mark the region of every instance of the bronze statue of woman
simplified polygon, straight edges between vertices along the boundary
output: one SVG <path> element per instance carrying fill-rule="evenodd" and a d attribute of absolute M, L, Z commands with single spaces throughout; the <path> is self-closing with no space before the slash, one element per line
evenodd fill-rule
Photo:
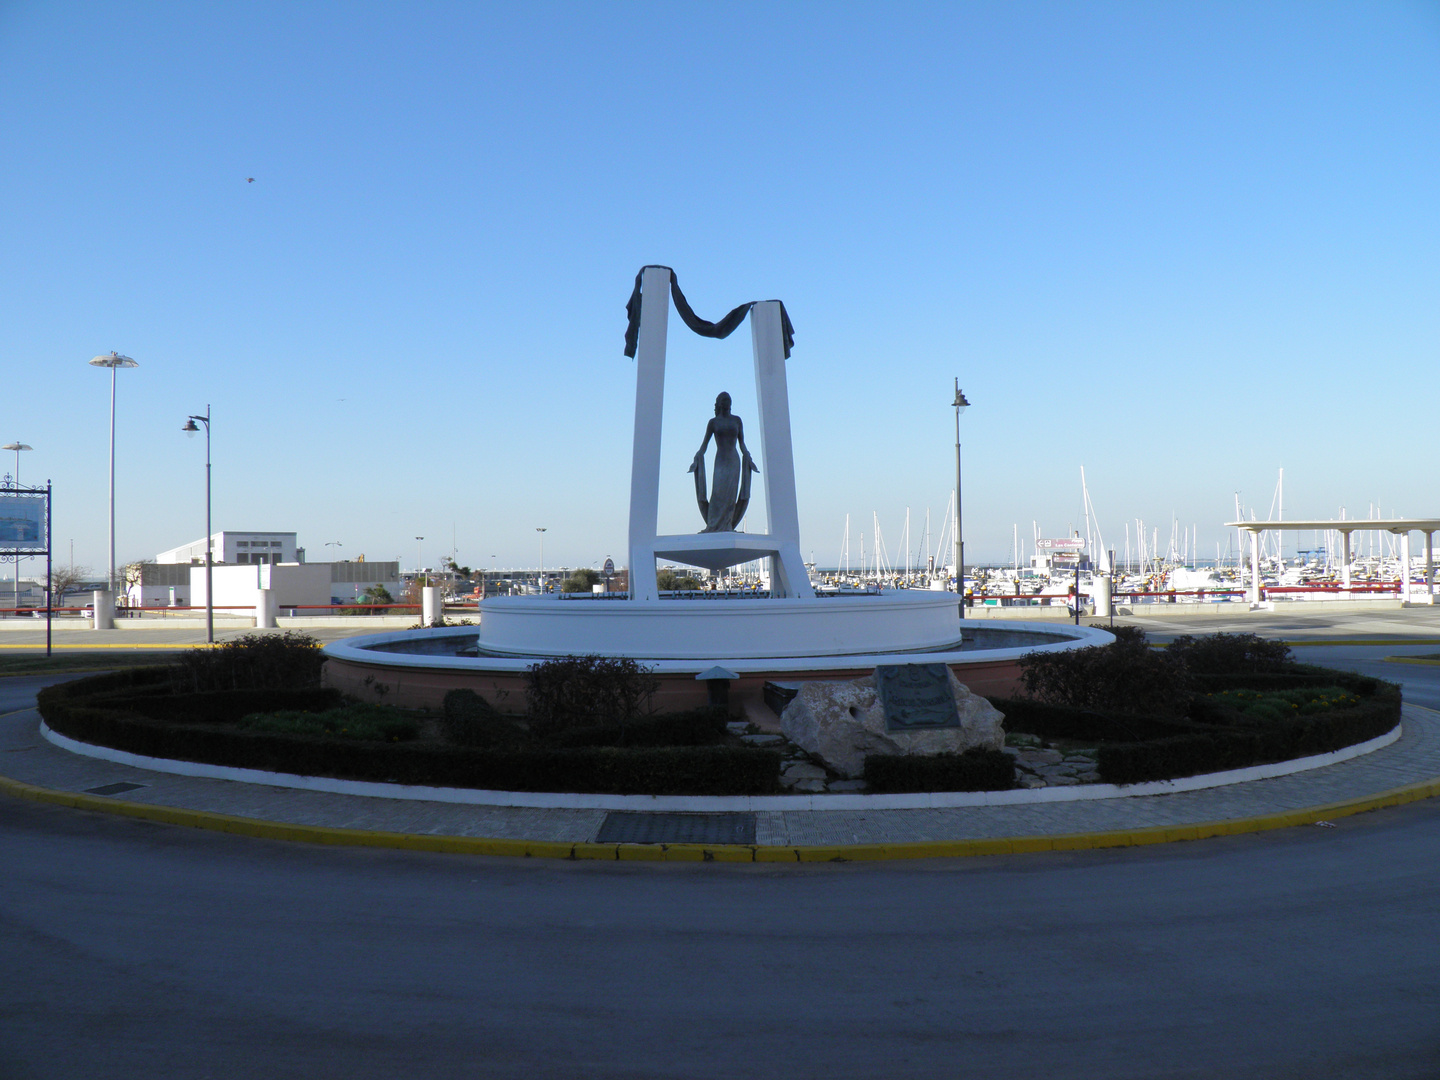
<path fill-rule="evenodd" d="M 715 401 L 715 416 L 708 423 L 704 439 L 688 471 L 695 474 L 696 497 L 700 512 L 706 523 L 702 532 L 734 531 L 744 516 L 750 497 L 750 473 L 759 471 L 745 444 L 741 419 L 731 413 L 731 399 L 729 393 L 721 392 Z M 706 497 L 705 454 L 713 435 L 716 448 L 710 497 Z"/>

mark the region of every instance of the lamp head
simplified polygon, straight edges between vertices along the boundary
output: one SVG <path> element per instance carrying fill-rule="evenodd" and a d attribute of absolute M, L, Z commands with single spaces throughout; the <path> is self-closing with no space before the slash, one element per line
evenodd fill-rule
<path fill-rule="evenodd" d="M 955 393 L 955 401 L 951 404 L 961 413 L 971 404 L 957 385 Z"/>
<path fill-rule="evenodd" d="M 193 418 L 188 420 L 182 430 L 189 438 L 193 438 L 199 429 Z"/>
<path fill-rule="evenodd" d="M 30 446 L 17 441 L 0 448 L 6 451 L 29 451 L 34 449 Z"/>
<path fill-rule="evenodd" d="M 92 366 L 112 368 L 133 368 L 138 367 L 137 362 L 130 358 L 112 351 L 110 354 L 97 356 L 88 362 Z"/>

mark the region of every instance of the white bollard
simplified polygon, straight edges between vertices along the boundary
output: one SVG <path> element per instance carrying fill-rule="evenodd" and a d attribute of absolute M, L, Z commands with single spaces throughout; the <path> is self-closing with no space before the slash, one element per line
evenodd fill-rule
<path fill-rule="evenodd" d="M 1095 617 L 1106 618 L 1113 616 L 1112 589 L 1112 578 L 1107 574 L 1096 576 L 1095 583 Z"/>
<path fill-rule="evenodd" d="M 434 626 L 441 622 L 444 616 L 443 607 L 443 586 L 426 586 L 421 588 L 422 610 L 422 624 L 426 626 Z"/>
<path fill-rule="evenodd" d="M 277 628 L 277 600 L 272 589 L 260 588 L 256 590 L 255 609 L 255 628 Z"/>
<path fill-rule="evenodd" d="M 92 593 L 93 616 L 92 628 L 99 630 L 107 630 L 114 629 L 114 611 L 113 596 L 110 592 L 103 590 L 97 590 Z"/>

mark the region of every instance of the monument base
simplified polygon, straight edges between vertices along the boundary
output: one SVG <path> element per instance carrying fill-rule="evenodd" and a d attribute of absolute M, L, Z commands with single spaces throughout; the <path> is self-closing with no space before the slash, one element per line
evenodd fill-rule
<path fill-rule="evenodd" d="M 480 652 L 493 655 L 536 656 L 603 654 L 641 659 L 704 659 L 711 662 L 738 658 L 825 657 L 926 651 L 959 645 L 961 633 L 957 596 L 916 590 L 857 596 L 849 595 L 815 599 L 779 598 L 664 599 L 651 601 L 611 600 L 584 595 L 572 600 L 563 595 L 491 598 L 481 603 Z"/>

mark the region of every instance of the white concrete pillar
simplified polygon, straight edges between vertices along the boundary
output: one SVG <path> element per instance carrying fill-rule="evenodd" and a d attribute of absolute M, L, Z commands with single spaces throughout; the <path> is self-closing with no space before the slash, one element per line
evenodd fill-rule
<path fill-rule="evenodd" d="M 1250 603 L 1257 605 L 1260 601 L 1261 571 L 1260 564 L 1260 549 L 1261 545 L 1259 529 L 1250 531 L 1252 551 L 1252 575 L 1249 595 Z"/>
<path fill-rule="evenodd" d="M 760 467 L 765 487 L 768 535 L 776 542 L 780 552 L 769 559 L 772 597 L 814 597 L 800 553 L 798 514 L 780 302 L 764 300 L 753 305 L 750 314 L 760 428 Z"/>
<path fill-rule="evenodd" d="M 421 588 L 422 612 L 422 623 L 426 626 L 435 626 L 443 619 L 443 586 L 426 586 Z"/>
<path fill-rule="evenodd" d="M 658 506 L 665 369 L 671 277 L 668 268 L 650 266 L 642 270 L 641 313 L 636 352 L 636 387 L 629 523 L 629 600 L 658 600 L 654 539 L 658 532 Z"/>
<path fill-rule="evenodd" d="M 1408 529 L 1401 534 L 1400 594 L 1401 603 L 1408 602 L 1410 594 L 1410 579 L 1411 557 L 1410 534 Z"/>
<path fill-rule="evenodd" d="M 104 630 L 114 629 L 114 601 L 113 594 L 104 590 L 97 590 L 92 593 L 93 617 L 93 629 Z"/>
<path fill-rule="evenodd" d="M 1426 531 L 1425 536 L 1425 560 L 1424 564 L 1425 570 L 1426 594 L 1433 597 L 1434 593 L 1433 546 L 1433 532 Z"/>
<path fill-rule="evenodd" d="M 1434 562 L 1436 562 L 1436 533 L 1426 533 L 1426 596 L 1436 596 L 1436 582 L 1434 582 Z"/>
<path fill-rule="evenodd" d="M 1352 554 L 1351 531 L 1343 530 L 1341 534 L 1343 539 L 1342 572 L 1342 583 L 1346 591 L 1351 589 L 1352 579 Z"/>
<path fill-rule="evenodd" d="M 268 588 L 257 588 L 254 605 L 255 611 L 255 620 L 254 624 L 256 628 L 275 628 L 278 611 L 277 600 L 273 590 Z"/>
<path fill-rule="evenodd" d="M 1096 577 L 1095 597 L 1096 617 L 1105 618 L 1113 615 L 1112 580 L 1110 574 L 1103 574 Z"/>

